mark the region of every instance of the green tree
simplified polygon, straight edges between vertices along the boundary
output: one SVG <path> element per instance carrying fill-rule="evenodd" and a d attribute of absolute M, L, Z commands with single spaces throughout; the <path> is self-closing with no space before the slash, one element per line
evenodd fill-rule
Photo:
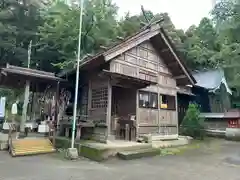
<path fill-rule="evenodd" d="M 31 0 L 2 0 L 0 3 L 0 65 L 3 65 L 7 63 L 23 66 L 26 64 L 27 56 L 27 50 L 30 40 L 36 40 L 36 35 L 38 30 L 38 26 L 41 22 L 40 11 L 41 1 Z"/>
<path fill-rule="evenodd" d="M 200 112 L 197 104 L 189 104 L 189 106 L 185 116 L 181 125 L 181 133 L 184 135 L 190 136 L 194 138 L 198 138 L 203 139 L 204 137 L 204 118 L 201 118 L 200 116 Z"/>
<path fill-rule="evenodd" d="M 76 55 L 78 40 L 79 19 L 79 15 L 80 9 L 76 6 L 70 7 L 61 2 L 57 2 L 50 7 L 44 14 L 44 19 L 45 23 L 39 28 L 40 34 L 39 32 L 40 39 L 38 43 L 38 56 L 40 67 L 47 70 L 54 69 L 56 64 L 59 69 L 66 68 L 72 68 L 76 59 Z M 101 50 L 100 46 L 108 46 L 116 41 L 118 25 L 116 19 L 117 11 L 117 7 L 109 0 L 94 0 L 90 1 L 86 1 L 84 7 L 83 25 L 82 34 L 82 56 L 85 56 L 87 54 L 94 54 Z"/>
<path fill-rule="evenodd" d="M 240 1 L 238 0 L 224 0 L 217 4 L 212 13 L 214 22 L 215 22 L 218 33 L 219 42 L 221 42 L 221 49 L 218 53 L 214 55 L 214 59 L 220 59 L 221 63 L 221 65 L 224 69 L 227 77 L 230 82 L 231 87 L 236 87 L 240 90 L 240 60 L 239 62 L 240 56 L 240 33 L 239 35 L 240 27 Z"/>

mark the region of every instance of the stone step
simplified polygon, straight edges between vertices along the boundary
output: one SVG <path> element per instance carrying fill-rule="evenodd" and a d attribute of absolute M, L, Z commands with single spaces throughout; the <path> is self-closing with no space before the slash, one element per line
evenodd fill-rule
<path fill-rule="evenodd" d="M 125 160 L 129 160 L 141 158 L 146 157 L 152 157 L 158 155 L 160 155 L 160 149 L 150 148 L 148 149 L 142 149 L 131 151 L 126 151 L 118 152 L 118 157 L 121 159 Z"/>
<path fill-rule="evenodd" d="M 139 150 L 150 149 L 152 148 L 152 144 L 148 143 L 137 143 L 139 144 L 134 143 L 133 145 L 121 147 L 117 147 L 117 150 L 120 151 L 132 151 Z"/>

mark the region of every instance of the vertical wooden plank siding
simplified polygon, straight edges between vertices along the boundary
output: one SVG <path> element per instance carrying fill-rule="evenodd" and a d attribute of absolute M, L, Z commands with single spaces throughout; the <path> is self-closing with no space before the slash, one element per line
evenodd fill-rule
<path fill-rule="evenodd" d="M 91 105 L 92 101 L 92 89 L 91 80 L 89 80 L 88 91 L 88 112 L 89 110 L 90 111 L 92 104 Z M 89 112 L 88 113 L 89 116 Z"/>

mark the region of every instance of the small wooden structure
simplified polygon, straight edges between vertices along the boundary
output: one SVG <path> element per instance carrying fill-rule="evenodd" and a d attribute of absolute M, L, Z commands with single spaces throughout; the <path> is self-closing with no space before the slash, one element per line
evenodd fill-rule
<path fill-rule="evenodd" d="M 152 26 L 143 28 L 142 30 L 134 35 L 123 40 L 118 44 L 101 52 L 93 57 L 86 58 L 80 66 L 79 111 L 79 121 L 93 122 L 95 125 L 93 135 L 96 140 L 104 136 L 105 140 L 118 138 L 128 140 L 133 140 L 144 134 L 178 135 L 178 130 L 177 97 L 177 86 L 183 86 L 196 83 L 195 81 L 178 55 L 173 45 L 163 29 L 157 24 L 153 24 Z M 75 71 L 62 75 L 74 84 L 75 78 Z"/>
<path fill-rule="evenodd" d="M 27 79 L 28 80 L 30 81 L 30 91 L 35 92 L 43 92 L 50 86 L 55 92 L 55 96 L 57 100 L 58 98 L 59 100 L 59 89 L 60 83 L 64 83 L 66 81 L 63 79 L 58 77 L 53 73 L 46 72 L 38 70 L 14 66 L 7 64 L 7 66 L 5 67 L 0 68 L 0 86 L 8 88 L 13 88 L 15 89 L 24 88 Z M 55 109 L 55 116 L 54 122 L 56 123 L 57 122 L 58 114 L 58 101 L 56 100 Z"/>
<path fill-rule="evenodd" d="M 225 113 L 225 118 L 229 119 L 228 120 L 228 128 L 236 128 L 240 129 L 240 109 L 232 109 Z"/>
<path fill-rule="evenodd" d="M 231 109 L 226 112 L 222 113 L 201 113 L 200 116 L 204 118 L 205 118 L 205 128 L 208 134 L 211 135 L 217 136 L 221 136 L 225 137 L 225 133 L 227 137 L 228 136 L 233 136 L 237 135 L 239 139 L 240 127 L 240 110 L 238 109 Z"/>

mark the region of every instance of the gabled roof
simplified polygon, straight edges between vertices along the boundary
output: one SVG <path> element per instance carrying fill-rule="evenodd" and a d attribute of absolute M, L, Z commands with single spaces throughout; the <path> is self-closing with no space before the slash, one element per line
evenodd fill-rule
<path fill-rule="evenodd" d="M 32 78 L 40 78 L 46 80 L 59 81 L 63 81 L 65 80 L 58 77 L 53 73 L 43 71 L 27 68 L 15 66 L 7 64 L 8 65 L 4 68 L 0 68 L 0 72 L 5 75 L 9 74 L 13 74 L 19 77 L 20 78 L 27 78 L 25 77 Z"/>
<path fill-rule="evenodd" d="M 232 94 L 232 92 L 228 85 L 225 77 L 224 72 L 222 69 L 217 69 L 213 70 L 210 70 L 198 72 L 193 73 L 193 75 L 195 79 L 197 82 L 195 85 L 196 86 L 202 87 L 210 91 L 210 92 L 214 92 L 219 89 L 222 84 L 224 85 L 226 89 L 229 94 Z"/>
<path fill-rule="evenodd" d="M 191 84 L 192 86 L 196 82 L 194 78 L 188 70 L 185 64 L 180 57 L 173 44 L 168 37 L 163 29 L 159 24 L 152 24 L 154 25 L 144 27 L 141 31 L 123 40 L 117 44 L 109 48 L 104 51 L 99 53 L 92 57 L 85 58 L 80 65 L 80 70 L 89 70 L 99 66 L 111 60 L 115 57 L 144 42 L 149 40 L 152 45 L 158 53 L 162 58 L 165 63 L 176 79 L 178 84 L 186 85 Z M 62 73 L 61 76 L 65 76 Z M 74 72 L 73 70 L 70 74 Z"/>

